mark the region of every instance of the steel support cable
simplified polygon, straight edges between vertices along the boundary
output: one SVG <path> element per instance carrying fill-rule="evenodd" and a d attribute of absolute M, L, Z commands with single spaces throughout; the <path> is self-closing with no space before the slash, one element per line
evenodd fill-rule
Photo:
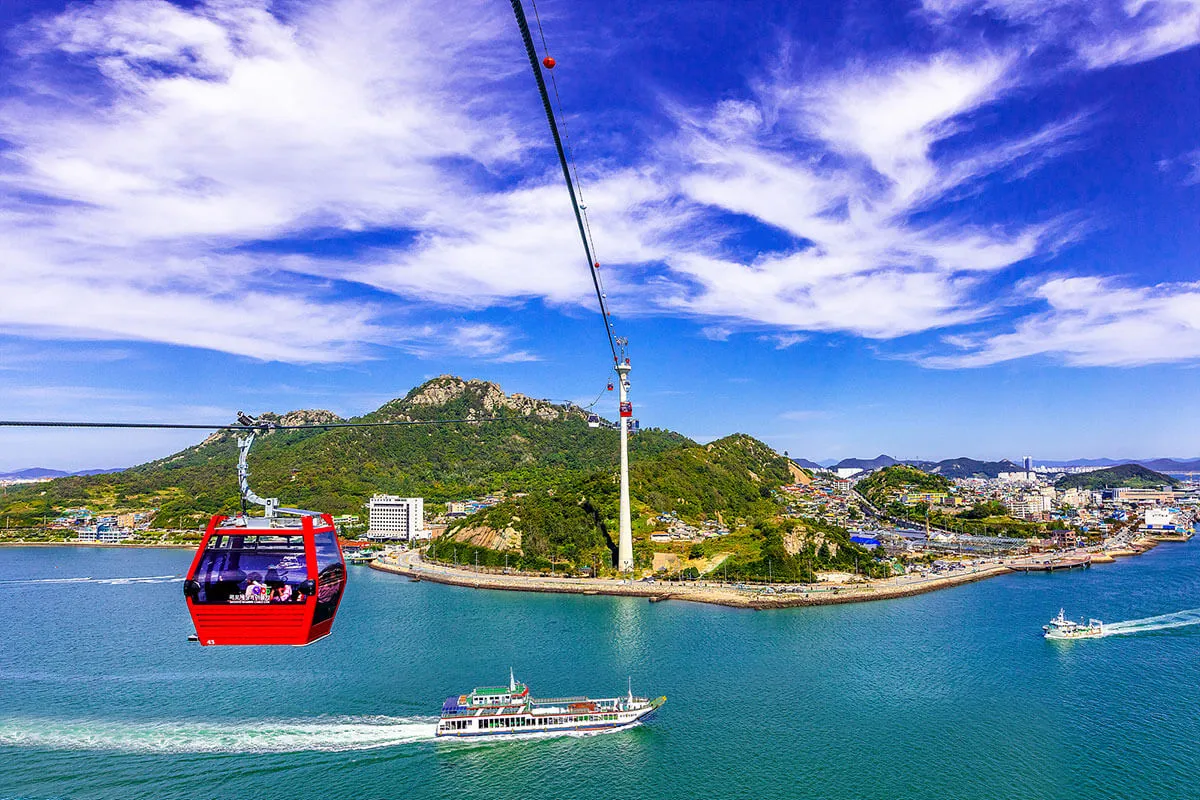
<path fill-rule="evenodd" d="M 573 210 L 587 259 L 588 272 L 591 276 L 599 306 L 602 313 L 606 334 L 615 364 L 619 360 L 612 326 L 597 272 L 594 266 L 595 261 L 572 178 L 570 166 L 559 131 L 551 101 L 537 56 L 536 49 L 521 0 L 510 0 L 542 101 L 570 197 Z"/>
<path fill-rule="evenodd" d="M 574 176 L 579 200 L 579 205 L 586 232 L 586 239 L 591 251 L 590 255 L 596 265 L 600 262 L 594 236 L 590 227 L 590 221 L 583 192 L 583 183 L 579 174 L 566 117 L 565 107 L 557 86 L 557 81 L 553 71 L 549 71 L 550 84 L 553 89 L 561 124 L 565 150 Z M 540 14 L 535 0 L 531 0 L 540 39 L 542 43 L 544 56 L 550 57 L 550 53 L 540 18 Z M 604 302 L 603 312 L 608 315 L 606 295 L 603 278 L 597 270 L 595 275 L 600 284 L 601 298 Z"/>
<path fill-rule="evenodd" d="M 589 244 L 591 248 L 591 255 L 598 260 L 598 256 L 594 238 L 591 231 L 587 212 L 587 208 L 583 193 L 583 183 L 580 178 L 571 140 L 565 107 L 558 89 L 556 77 L 552 70 L 548 70 L 550 78 L 550 84 L 553 89 L 563 135 L 565 149 L 571 169 L 574 175 L 582 214 Z M 535 19 L 542 44 L 544 55 L 549 58 L 550 54 L 536 0 L 531 0 L 531 4 L 535 13 Z"/>

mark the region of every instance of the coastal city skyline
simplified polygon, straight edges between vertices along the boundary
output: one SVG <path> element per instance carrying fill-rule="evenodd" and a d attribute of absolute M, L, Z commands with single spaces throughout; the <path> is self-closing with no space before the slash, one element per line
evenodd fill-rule
<path fill-rule="evenodd" d="M 634 358 L 632 399 L 643 424 L 671 428 L 703 442 L 742 430 L 798 457 L 999 458 L 1196 457 L 1200 438 L 1193 426 L 1124 424 L 1131 418 L 1174 419 L 1200 387 L 1195 266 L 1200 255 L 1200 85 L 1195 4 L 1174 0 L 1140 4 L 1057 2 L 1038 12 L 1013 1 L 927 0 L 902 6 L 664 6 L 544 4 L 542 10 L 611 305 Z M 4 144 L 6 266 L 0 276 L 0 403 L 9 418 L 228 421 L 234 412 L 326 408 L 344 416 L 367 412 L 438 373 L 488 379 L 532 396 L 589 403 L 609 380 L 605 347 L 539 105 L 505 4 L 380 4 L 351 0 L 273 6 L 254 1 L 182 5 L 130 0 L 82 5 L 49 2 L 6 6 L 0 134 Z M 134 465 L 195 443 L 189 434 L 0 431 L 0 471 L 41 466 L 71 470 Z"/>

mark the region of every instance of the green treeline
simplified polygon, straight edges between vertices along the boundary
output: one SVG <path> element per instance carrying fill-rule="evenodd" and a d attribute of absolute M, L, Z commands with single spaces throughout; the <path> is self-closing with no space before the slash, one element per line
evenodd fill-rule
<path fill-rule="evenodd" d="M 771 493 L 790 478 L 786 460 L 759 441 L 738 433 L 704 446 L 693 445 L 663 449 L 632 462 L 630 478 L 634 505 L 642 513 L 678 512 L 681 518 L 696 521 L 715 518 L 719 512 L 725 519 L 763 520 L 779 512 Z M 446 533 L 449 538 L 464 538 L 471 529 L 483 527 L 499 532 L 511 527 L 522 534 L 521 552 L 527 556 L 561 559 L 580 566 L 613 563 L 619 506 L 619 488 L 615 470 L 564 478 L 554 489 L 531 491 L 524 497 L 512 498 L 453 524 Z M 650 554 L 640 546 L 634 552 L 638 565 L 649 566 Z"/>

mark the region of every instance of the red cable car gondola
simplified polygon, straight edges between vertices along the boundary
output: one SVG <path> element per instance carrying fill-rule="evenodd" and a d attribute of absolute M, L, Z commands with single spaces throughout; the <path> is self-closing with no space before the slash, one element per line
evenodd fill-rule
<path fill-rule="evenodd" d="M 231 518 L 217 514 L 210 521 L 184 584 L 184 594 L 201 645 L 305 645 L 329 635 L 346 582 L 346 568 L 331 515 L 278 507 L 278 500 L 260 498 L 249 489 L 246 458 L 254 437 L 253 431 L 249 437 L 238 437 L 240 452 L 238 470 L 243 499 L 243 513 Z M 265 506 L 264 517 L 253 517 L 244 513 L 247 501 Z"/>

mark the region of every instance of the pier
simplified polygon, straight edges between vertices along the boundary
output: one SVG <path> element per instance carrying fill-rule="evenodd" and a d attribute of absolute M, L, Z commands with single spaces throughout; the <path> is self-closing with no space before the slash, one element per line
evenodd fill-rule
<path fill-rule="evenodd" d="M 1010 563 L 1009 568 L 1014 571 L 1026 573 L 1031 572 L 1051 572 L 1090 568 L 1092 560 L 1091 556 L 1078 557 L 1057 558 L 1038 561 L 1031 561 Z"/>

